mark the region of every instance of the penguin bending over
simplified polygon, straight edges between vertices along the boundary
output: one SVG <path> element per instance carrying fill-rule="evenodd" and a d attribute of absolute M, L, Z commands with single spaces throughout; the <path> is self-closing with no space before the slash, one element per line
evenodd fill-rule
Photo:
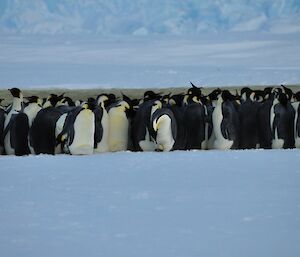
<path fill-rule="evenodd" d="M 71 111 L 67 114 L 62 131 L 57 137 L 57 141 L 61 143 L 63 151 L 66 153 L 69 153 L 73 155 L 81 155 L 92 154 L 94 150 L 95 123 L 94 106 L 88 103 L 82 106 L 76 107 Z"/>
<path fill-rule="evenodd" d="M 162 104 L 160 100 L 150 100 L 143 102 L 136 111 L 136 113 L 132 123 L 132 128 L 131 132 L 132 136 L 133 146 L 134 151 L 154 151 L 156 147 L 156 145 L 152 138 L 150 137 L 149 130 L 151 118 L 153 114 L 157 109 L 162 108 Z"/>
<path fill-rule="evenodd" d="M 161 108 L 163 109 L 157 109 L 153 114 L 151 120 L 151 125 L 150 134 L 152 138 L 154 138 L 155 141 L 157 145 L 156 150 L 165 152 L 173 150 L 174 145 L 177 137 L 177 125 L 174 114 L 173 114 L 171 110 L 166 108 Z"/>

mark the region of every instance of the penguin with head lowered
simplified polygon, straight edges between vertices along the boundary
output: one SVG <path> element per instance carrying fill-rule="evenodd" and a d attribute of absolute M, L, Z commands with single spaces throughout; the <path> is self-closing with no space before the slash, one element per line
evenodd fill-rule
<path fill-rule="evenodd" d="M 18 127 L 16 124 L 16 118 L 20 112 L 23 112 L 24 106 L 23 99 L 23 95 L 19 88 L 13 88 L 9 90 L 13 97 L 13 101 L 11 105 L 11 107 L 5 119 L 3 136 L 4 138 L 4 145 L 6 154 L 10 155 L 11 154 L 15 154 L 15 140 L 18 135 L 22 135 L 28 133 L 28 127 Z"/>
<path fill-rule="evenodd" d="M 133 145 L 133 150 L 136 151 L 154 151 L 156 147 L 156 145 L 149 133 L 149 129 L 152 115 L 158 109 L 162 108 L 162 103 L 161 101 L 157 99 L 158 100 L 148 100 L 139 105 L 132 122 L 131 132 Z"/>
<path fill-rule="evenodd" d="M 155 140 L 156 144 L 156 150 L 158 151 L 162 151 L 167 152 L 175 149 L 173 149 L 173 148 L 175 144 L 177 136 L 177 125 L 175 117 L 171 110 L 167 108 L 160 108 L 155 111 L 151 117 L 150 128 L 149 132 L 151 137 Z"/>
<path fill-rule="evenodd" d="M 41 109 L 37 114 L 33 122 L 29 132 L 30 145 L 33 147 L 35 154 L 55 154 L 57 149 L 61 149 L 57 145 L 56 136 L 61 132 L 66 114 L 63 119 L 60 119 L 62 116 L 72 110 L 75 107 L 71 107 L 65 106 L 55 107 L 55 106 L 59 100 L 57 95 L 53 94 L 47 98 L 45 108 Z"/>
<path fill-rule="evenodd" d="M 69 153 L 73 155 L 84 155 L 93 154 L 94 150 L 95 128 L 95 116 L 94 112 L 95 107 L 95 103 L 90 101 L 85 104 L 81 106 L 76 107 L 67 114 L 62 131 L 56 138 L 61 147 L 65 153 Z"/>

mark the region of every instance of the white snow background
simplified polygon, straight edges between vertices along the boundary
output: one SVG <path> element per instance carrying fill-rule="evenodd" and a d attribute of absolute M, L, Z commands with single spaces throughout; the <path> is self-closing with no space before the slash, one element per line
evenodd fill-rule
<path fill-rule="evenodd" d="M 248 257 L 283 256 L 298 257 L 300 252 L 300 151 L 293 150 L 215 151 L 200 151 L 161 153 L 138 153 L 122 152 L 80 157 L 61 155 L 57 156 L 1 157 L 0 202 L 0 256 L 14 256 L 30 257 L 35 256 L 82 256 L 147 257 L 157 256 L 188 257 L 209 256 Z"/>
<path fill-rule="evenodd" d="M 0 256 L 11 257 L 58 257 L 94 256 L 109 257 L 226 257 L 283 257 L 300 257 L 300 151 L 295 149 L 289 150 L 214 151 L 198 151 L 162 153 L 111 153 L 89 156 L 46 155 L 22 157 L 0 156 Z M 188 85 L 190 81 L 203 86 L 300 84 L 300 5 L 298 0 L 222 1 L 196 1 L 80 0 L 76 1 L 60 0 L 0 0 L 0 89 L 16 86 L 24 89 L 57 87 L 66 88 L 147 88 L 180 87 Z"/>

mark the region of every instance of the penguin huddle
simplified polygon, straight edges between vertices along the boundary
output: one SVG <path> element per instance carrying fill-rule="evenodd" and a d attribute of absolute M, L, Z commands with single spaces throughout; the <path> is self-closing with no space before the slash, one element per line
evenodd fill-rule
<path fill-rule="evenodd" d="M 9 89 L 13 98 L 12 103 L 7 106 L 2 106 L 0 101 L 0 154 L 15 155 L 21 156 L 31 154 L 57 154 L 62 153 L 76 155 L 84 155 L 96 153 L 124 151 L 163 151 L 200 149 L 204 150 L 211 149 L 275 149 L 300 148 L 300 92 L 295 93 L 290 89 L 284 86 L 278 87 L 268 87 L 261 90 L 253 90 L 247 87 L 243 88 L 234 94 L 227 90 L 215 89 L 207 95 L 202 94 L 201 88 L 193 84 L 185 93 L 163 95 L 150 91 L 146 91 L 141 99 L 132 99 L 125 95 L 119 98 L 112 94 L 101 94 L 96 97 L 89 98 L 85 101 L 75 101 L 64 95 L 51 94 L 48 98 L 41 99 L 36 96 L 24 97 L 20 89 L 16 88 Z"/>

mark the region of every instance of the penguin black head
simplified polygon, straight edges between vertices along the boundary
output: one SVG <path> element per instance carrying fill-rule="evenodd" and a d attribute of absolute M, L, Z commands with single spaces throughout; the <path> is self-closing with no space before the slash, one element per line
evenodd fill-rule
<path fill-rule="evenodd" d="M 21 98 L 21 90 L 17 88 L 13 88 L 8 90 L 11 92 L 12 96 L 17 98 Z"/>
<path fill-rule="evenodd" d="M 280 86 L 284 89 L 284 92 L 287 96 L 288 100 L 291 100 L 293 96 L 293 91 L 292 90 L 288 88 L 283 85 Z"/>
<path fill-rule="evenodd" d="M 241 96 L 244 100 L 249 99 L 251 94 L 252 94 L 253 90 L 248 87 L 245 87 L 241 89 Z"/>
<path fill-rule="evenodd" d="M 75 106 L 75 104 L 73 100 L 69 97 L 63 97 L 63 100 L 62 98 L 61 103 L 66 104 L 71 107 Z"/>
<path fill-rule="evenodd" d="M 54 107 L 57 103 L 59 101 L 59 97 L 55 94 L 50 94 L 50 96 L 45 100 L 48 101 L 49 101 L 52 107 L 53 106 Z"/>
<path fill-rule="evenodd" d="M 281 92 L 279 92 L 278 95 L 278 100 L 283 106 L 287 106 L 288 101 L 288 97 L 285 93 Z"/>
<path fill-rule="evenodd" d="M 187 93 L 188 95 L 199 96 L 199 97 L 202 96 L 201 88 L 200 87 L 196 87 L 192 82 L 190 82 L 192 86 L 192 87 L 188 89 Z"/>
<path fill-rule="evenodd" d="M 155 91 L 148 90 L 150 91 L 146 91 L 144 94 L 144 101 L 155 100 L 162 98 L 160 97 L 162 96 L 158 93 L 153 92 Z"/>
<path fill-rule="evenodd" d="M 267 87 L 263 90 L 264 98 L 264 99 L 268 99 L 272 93 L 273 89 L 273 87 Z"/>
<path fill-rule="evenodd" d="M 255 90 L 253 91 L 254 93 L 254 100 L 258 102 L 262 102 L 264 99 L 264 97 L 265 95 L 263 90 Z"/>
<path fill-rule="evenodd" d="M 294 97 L 297 102 L 300 101 L 300 91 L 298 91 L 298 92 L 294 94 Z"/>
<path fill-rule="evenodd" d="M 24 97 L 28 102 L 29 103 L 38 103 L 40 99 L 39 98 L 38 96 L 32 96 L 28 97 Z"/>
<path fill-rule="evenodd" d="M 222 92 L 223 91 L 219 88 L 218 88 L 214 90 L 208 95 L 208 99 L 211 101 L 214 101 L 218 99 L 218 97 Z"/>
<path fill-rule="evenodd" d="M 229 90 L 223 90 L 221 94 L 223 101 L 234 101 L 236 100 L 235 96 L 231 94 Z"/>
<path fill-rule="evenodd" d="M 171 105 L 175 105 L 181 107 L 183 104 L 184 96 L 185 95 L 181 93 L 181 94 L 172 95 L 169 100 L 169 104 Z"/>

